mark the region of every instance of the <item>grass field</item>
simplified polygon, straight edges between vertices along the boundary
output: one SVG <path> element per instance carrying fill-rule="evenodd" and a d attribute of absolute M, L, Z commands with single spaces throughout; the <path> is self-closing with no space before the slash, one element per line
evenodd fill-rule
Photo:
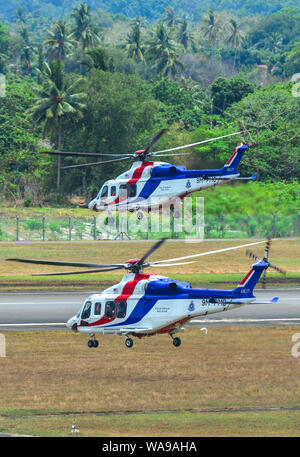
<path fill-rule="evenodd" d="M 0 289 L 21 287 L 27 286 L 43 288 L 50 286 L 61 287 L 69 286 L 74 287 L 98 286 L 110 285 L 117 282 L 122 278 L 123 272 L 113 273 L 88 274 L 72 276 L 64 276 L 34 277 L 30 274 L 71 270 L 69 268 L 32 265 L 13 262 L 6 262 L 5 259 L 19 257 L 34 259 L 84 261 L 104 263 L 120 263 L 132 258 L 140 257 L 155 243 L 151 241 L 131 242 L 121 241 L 117 242 L 103 241 L 93 242 L 27 243 L 1 243 L 0 258 Z M 214 283 L 235 283 L 240 281 L 247 272 L 253 262 L 250 258 L 245 255 L 246 248 L 197 258 L 196 262 L 186 265 L 162 268 L 149 268 L 146 272 L 162 274 L 180 280 L 189 281 L 193 285 L 202 285 Z M 287 271 L 287 279 L 269 269 L 268 276 L 275 281 L 282 283 L 294 284 L 300 282 L 300 239 L 286 240 L 273 240 L 270 255 L 271 262 Z M 157 260 L 177 257 L 251 243 L 257 240 L 228 240 L 193 242 L 189 243 L 168 240 L 149 260 Z M 251 247 L 250 249 L 263 258 L 264 244 Z"/>
<path fill-rule="evenodd" d="M 188 329 L 182 338 L 182 345 L 175 349 L 168 334 L 137 340 L 133 348 L 129 350 L 125 347 L 123 339 L 112 335 L 101 338 L 98 349 L 88 349 L 86 336 L 65 331 L 43 332 L 6 332 L 6 358 L 0 358 L 0 431 L 46 436 L 69 436 L 75 413 L 82 413 L 75 419 L 83 436 L 299 436 L 300 411 L 254 411 L 255 408 L 300 408 L 300 388 L 299 367 L 300 359 L 292 356 L 292 335 L 300 332 L 298 327 L 210 327 L 207 336 L 197 329 Z M 251 411 L 225 412 L 233 408 Z M 206 414 L 202 410 L 225 410 Z M 94 413 L 118 413 L 115 415 L 98 415 Z M 125 415 L 126 411 L 137 413 Z"/>

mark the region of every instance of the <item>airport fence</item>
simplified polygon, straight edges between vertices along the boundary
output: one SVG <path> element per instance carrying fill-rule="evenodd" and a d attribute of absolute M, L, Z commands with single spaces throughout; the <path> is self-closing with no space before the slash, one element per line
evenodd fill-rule
<path fill-rule="evenodd" d="M 267 236 L 278 237 L 300 237 L 300 215 L 283 216 L 275 215 L 218 215 L 205 215 L 199 226 L 196 215 L 188 219 L 190 224 L 187 230 L 183 219 L 179 220 L 172 216 L 168 218 L 155 215 L 145 214 L 140 221 L 135 213 L 130 214 L 130 219 L 118 216 L 109 218 L 106 214 L 87 217 L 76 217 L 68 215 L 62 216 L 36 216 L 32 217 L 0 215 L 0 241 L 65 241 L 123 239 L 157 239 L 163 237 L 178 239 L 184 239 L 188 238 L 203 239 L 258 238 Z"/>

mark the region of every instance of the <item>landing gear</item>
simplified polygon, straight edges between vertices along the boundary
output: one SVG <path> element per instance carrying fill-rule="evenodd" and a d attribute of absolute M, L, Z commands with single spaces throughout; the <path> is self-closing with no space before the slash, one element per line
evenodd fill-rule
<path fill-rule="evenodd" d="M 173 345 L 176 347 L 179 347 L 181 344 L 181 339 L 178 337 L 176 337 L 174 338 L 173 334 L 170 334 L 171 337 L 173 341 Z"/>
<path fill-rule="evenodd" d="M 133 345 L 133 340 L 131 338 L 127 337 L 125 341 L 125 344 L 127 348 L 131 348 Z"/>
<path fill-rule="evenodd" d="M 88 342 L 88 347 L 91 348 L 97 348 L 99 344 L 98 340 L 96 340 L 94 336 L 93 334 L 92 339 L 91 338 Z"/>
<path fill-rule="evenodd" d="M 177 337 L 173 339 L 173 344 L 175 347 L 179 347 L 181 344 L 181 339 L 178 337 Z"/>

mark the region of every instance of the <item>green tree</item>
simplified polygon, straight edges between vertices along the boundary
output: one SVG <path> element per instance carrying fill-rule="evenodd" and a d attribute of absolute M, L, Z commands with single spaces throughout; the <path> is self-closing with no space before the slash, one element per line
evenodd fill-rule
<path fill-rule="evenodd" d="M 229 24 L 229 29 L 228 36 L 226 40 L 226 42 L 229 46 L 235 50 L 234 57 L 233 68 L 235 68 L 236 64 L 237 53 L 238 51 L 241 47 L 245 39 L 245 33 L 241 30 L 240 26 L 236 20 L 234 19 L 230 19 Z"/>
<path fill-rule="evenodd" d="M 176 27 L 177 23 L 179 22 L 176 16 L 174 9 L 170 6 L 165 10 L 164 22 L 166 23 L 167 27 L 172 28 Z"/>
<path fill-rule="evenodd" d="M 0 72 L 4 72 L 6 64 L 9 60 L 9 49 L 10 37 L 7 29 L 4 25 L 0 24 Z"/>
<path fill-rule="evenodd" d="M 240 77 L 226 78 L 220 77 L 215 80 L 215 82 L 209 87 L 210 91 L 212 100 L 212 114 L 223 114 L 226 109 L 234 103 L 239 101 L 250 93 L 254 93 L 255 86 L 244 79 Z"/>
<path fill-rule="evenodd" d="M 26 111 L 33 103 L 34 95 L 32 90 L 36 83 L 30 76 L 20 77 L 10 73 L 6 75 L 6 96 L 0 99 L 0 193 L 1 195 L 17 202 L 23 198 L 27 188 L 31 188 L 34 193 L 37 191 L 36 184 L 36 178 L 41 189 L 41 183 L 36 172 L 36 168 L 38 168 L 38 159 L 36 155 L 36 145 L 41 137 L 41 132 L 39 126 L 35 126 L 25 115 Z M 40 168 L 39 173 L 43 173 Z"/>
<path fill-rule="evenodd" d="M 61 151 L 62 145 L 62 133 L 63 121 L 74 116 L 80 116 L 85 107 L 84 101 L 86 97 L 85 93 L 78 90 L 81 80 L 80 78 L 72 80 L 65 75 L 60 60 L 44 64 L 44 70 L 42 74 L 42 88 L 36 89 L 36 99 L 34 105 L 28 111 L 29 116 L 37 123 L 43 123 L 43 130 L 44 136 L 51 133 L 57 135 L 57 149 Z M 60 191 L 60 169 L 61 159 L 58 155 L 57 191 Z"/>
<path fill-rule="evenodd" d="M 72 150 L 98 153 L 101 159 L 101 153 L 125 153 L 133 152 L 149 142 L 160 127 L 157 125 L 158 121 L 160 103 L 149 94 L 149 87 L 136 76 L 117 73 L 112 73 L 91 69 L 84 83 L 83 90 L 87 93 L 86 108 L 83 118 L 75 124 L 66 125 L 64 140 L 64 146 L 66 150 Z M 89 196 L 96 195 L 102 182 L 124 172 L 127 163 L 129 169 L 131 165 L 130 161 L 120 164 L 116 163 L 95 167 L 77 168 L 66 173 L 64 179 L 64 187 L 72 190 L 81 189 Z M 63 162 L 67 165 L 85 163 L 86 159 L 65 157 Z"/>
<path fill-rule="evenodd" d="M 69 26 L 65 21 L 59 20 L 54 24 L 53 24 L 48 32 L 44 41 L 44 46 L 46 50 L 46 54 L 49 61 L 56 60 L 64 60 L 66 57 L 72 50 L 74 46 L 75 42 Z"/>
<path fill-rule="evenodd" d="M 193 33 L 188 29 L 188 24 L 186 20 L 183 20 L 179 28 L 178 33 L 178 40 L 183 46 L 186 51 L 190 45 L 193 49 L 195 45 Z"/>
<path fill-rule="evenodd" d="M 246 155 L 241 164 L 241 170 L 246 169 L 251 169 L 257 171 L 261 179 L 267 179 L 288 180 L 300 178 L 300 156 L 299 151 L 300 127 L 300 103 L 299 98 L 293 97 L 290 84 L 280 83 L 257 89 L 239 102 L 232 105 L 225 113 L 225 120 L 237 120 L 248 133 L 249 140 L 259 142 L 259 146 Z"/>
<path fill-rule="evenodd" d="M 21 47 L 20 61 L 24 68 L 26 73 L 28 73 L 29 69 L 30 69 L 33 58 L 33 57 L 36 53 L 36 51 L 31 40 L 28 29 L 25 27 L 23 27 L 20 32 L 21 42 L 22 49 Z"/>
<path fill-rule="evenodd" d="M 81 63 L 87 67 L 89 71 L 93 68 L 105 71 L 109 71 L 113 72 L 114 70 L 114 61 L 113 57 L 109 55 L 107 51 L 104 49 L 99 47 L 99 48 L 92 49 L 86 52 L 84 57 L 83 58 Z"/>
<path fill-rule="evenodd" d="M 126 41 L 127 41 L 126 49 L 128 57 L 133 59 L 137 62 L 144 62 L 145 60 L 144 55 L 145 49 L 143 45 L 142 46 L 141 31 L 141 23 L 139 19 L 140 18 L 137 18 L 134 23 L 130 31 L 127 35 Z"/>
<path fill-rule="evenodd" d="M 217 38 L 218 38 L 219 30 L 220 25 L 215 13 L 211 10 L 209 10 L 207 14 L 203 16 L 203 24 L 201 28 L 201 31 L 203 35 L 213 47 L 215 46 Z"/>
<path fill-rule="evenodd" d="M 100 43 L 101 39 L 99 32 L 99 28 L 94 24 L 92 22 L 90 11 L 90 7 L 84 3 L 80 3 L 74 10 L 71 15 L 74 20 L 75 24 L 73 30 L 74 38 L 80 45 L 83 52 L 90 48 L 97 46 Z"/>
<path fill-rule="evenodd" d="M 167 28 L 166 28 L 164 24 L 159 24 L 155 30 L 154 35 L 148 44 L 148 54 L 150 61 L 153 65 L 157 72 L 163 76 L 173 78 L 184 71 L 185 66 L 179 57 L 180 50 L 178 46 L 174 40 L 172 40 Z"/>

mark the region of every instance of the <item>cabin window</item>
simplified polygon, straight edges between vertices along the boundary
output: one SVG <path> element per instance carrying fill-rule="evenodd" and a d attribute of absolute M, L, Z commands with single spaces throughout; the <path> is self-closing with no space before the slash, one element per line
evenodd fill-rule
<path fill-rule="evenodd" d="M 130 183 L 128 187 L 128 197 L 130 198 L 135 197 L 137 192 L 137 188 L 136 183 Z"/>
<path fill-rule="evenodd" d="M 117 302 L 117 308 L 116 317 L 119 318 L 125 318 L 126 314 L 127 306 L 127 302 L 125 301 L 121 301 Z"/>
<path fill-rule="evenodd" d="M 116 186 L 112 186 L 111 189 L 111 196 L 116 196 Z"/>
<path fill-rule="evenodd" d="M 96 302 L 95 304 L 94 311 L 94 315 L 100 315 L 101 313 L 101 304 L 100 302 Z"/>
<path fill-rule="evenodd" d="M 81 319 L 88 319 L 90 317 L 91 309 L 91 302 L 89 301 L 87 301 L 84 306 L 84 308 L 82 312 Z"/>
<path fill-rule="evenodd" d="M 108 318 L 113 318 L 115 315 L 115 302 L 113 301 L 107 301 L 105 307 L 105 317 Z"/>
<path fill-rule="evenodd" d="M 121 199 L 127 199 L 127 185 L 125 184 L 121 184 L 119 188 L 119 195 Z"/>
<path fill-rule="evenodd" d="M 104 198 L 102 197 L 107 197 L 108 195 L 108 187 L 109 186 L 105 185 L 102 190 L 101 193 L 101 197 Z"/>

